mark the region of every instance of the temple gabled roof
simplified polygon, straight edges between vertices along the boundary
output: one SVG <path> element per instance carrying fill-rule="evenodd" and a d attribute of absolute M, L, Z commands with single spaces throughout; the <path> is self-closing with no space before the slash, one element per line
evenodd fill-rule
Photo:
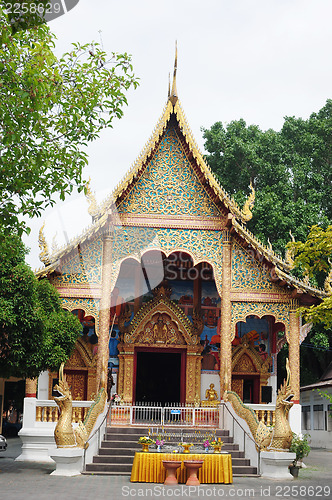
<path fill-rule="evenodd" d="M 195 167 L 195 171 L 206 191 L 218 206 L 223 208 L 221 211 L 227 219 L 227 223 L 233 234 L 247 246 L 253 248 L 275 271 L 275 282 L 295 288 L 302 293 L 321 298 L 327 296 L 326 291 L 316 289 L 303 281 L 296 279 L 288 273 L 291 269 L 291 265 L 274 252 L 271 245 L 267 246 L 261 243 L 246 227 L 246 223 L 252 216 L 250 209 L 253 203 L 252 195 L 249 197 L 245 206 L 242 210 L 222 187 L 210 168 L 205 162 L 202 154 L 197 145 L 186 119 L 177 95 L 176 86 L 176 62 L 175 62 L 173 82 L 164 110 L 149 140 L 135 162 L 122 180 L 100 206 L 96 206 L 95 200 L 91 199 L 90 209 L 93 204 L 93 212 L 89 211 L 93 218 L 93 223 L 79 236 L 73 239 L 66 245 L 50 256 L 46 250 L 45 241 L 40 234 L 40 241 L 45 267 L 35 272 L 38 277 L 44 276 L 56 270 L 61 258 L 68 254 L 98 233 L 112 215 L 114 225 L 121 224 L 121 214 L 117 214 L 115 210 L 142 176 L 158 147 L 167 130 L 172 126 L 178 130 L 187 156 Z"/>

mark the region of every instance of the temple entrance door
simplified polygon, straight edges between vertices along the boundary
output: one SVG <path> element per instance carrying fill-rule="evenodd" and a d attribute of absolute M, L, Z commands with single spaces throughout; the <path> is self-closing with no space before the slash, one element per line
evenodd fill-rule
<path fill-rule="evenodd" d="M 153 403 L 160 403 L 163 405 L 166 403 L 177 403 L 185 401 L 184 389 L 185 387 L 185 351 L 181 350 L 177 350 L 177 352 L 169 352 L 169 349 L 156 349 L 151 351 L 143 350 L 137 350 L 135 354 L 134 385 L 135 390 L 134 397 L 134 401 L 138 402 Z"/>

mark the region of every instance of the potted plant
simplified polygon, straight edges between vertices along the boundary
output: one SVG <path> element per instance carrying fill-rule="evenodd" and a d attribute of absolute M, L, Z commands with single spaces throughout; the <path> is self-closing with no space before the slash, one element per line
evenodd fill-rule
<path fill-rule="evenodd" d="M 210 444 L 207 438 L 203 443 L 204 448 L 206 453 L 208 453 L 209 448 Z"/>
<path fill-rule="evenodd" d="M 308 442 L 309 434 L 298 434 L 293 433 L 293 437 L 291 445 L 289 451 L 294 453 L 297 455 L 293 461 L 289 466 L 290 473 L 295 477 L 298 477 L 298 474 L 300 466 L 299 464 L 301 463 L 304 457 L 308 456 L 311 449 Z"/>
<path fill-rule="evenodd" d="M 156 442 L 149 437 L 145 436 L 139 438 L 138 443 L 142 445 L 142 451 L 144 452 L 148 452 L 149 450 L 149 445 L 154 444 Z"/>

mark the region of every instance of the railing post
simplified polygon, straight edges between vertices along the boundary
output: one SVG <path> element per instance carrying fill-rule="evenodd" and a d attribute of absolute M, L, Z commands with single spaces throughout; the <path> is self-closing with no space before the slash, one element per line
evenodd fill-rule
<path fill-rule="evenodd" d="M 130 408 L 130 425 L 132 425 L 133 421 L 133 406 L 128 407 Z"/>
<path fill-rule="evenodd" d="M 194 407 L 193 406 L 192 417 L 192 425 L 195 426 L 195 412 L 196 408 Z"/>

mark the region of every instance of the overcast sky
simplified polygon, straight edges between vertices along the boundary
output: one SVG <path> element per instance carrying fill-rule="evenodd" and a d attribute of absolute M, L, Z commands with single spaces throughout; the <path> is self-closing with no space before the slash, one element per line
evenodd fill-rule
<path fill-rule="evenodd" d="M 72 42 L 102 41 L 105 52 L 127 52 L 132 54 L 135 73 L 141 79 L 139 88 L 128 93 L 129 104 L 122 119 L 114 122 L 114 128 L 103 132 L 99 140 L 89 147 L 89 165 L 86 171 L 86 178 L 91 177 L 91 185 L 99 203 L 110 193 L 133 163 L 149 137 L 161 113 L 167 97 L 168 73 L 173 71 L 175 39 L 178 44 L 178 62 L 177 85 L 180 100 L 196 140 L 203 151 L 202 126 L 207 128 L 217 121 L 228 122 L 235 119 L 244 118 L 248 124 L 257 124 L 263 129 L 281 129 L 285 115 L 306 118 L 313 112 L 319 110 L 332 95 L 331 89 L 332 75 L 331 53 L 332 43 L 332 0 L 139 0 L 116 1 L 112 0 L 80 0 L 79 4 L 70 12 L 48 24 L 58 38 L 56 51 L 59 55 L 68 50 Z M 34 268 L 39 267 L 38 231 L 45 219 L 46 235 L 51 245 L 55 232 L 59 246 L 64 243 L 64 231 L 71 237 L 78 235 L 90 222 L 84 195 L 73 195 L 70 199 L 45 212 L 41 219 L 29 222 L 33 232 L 25 240 L 31 250 L 27 260 Z"/>

